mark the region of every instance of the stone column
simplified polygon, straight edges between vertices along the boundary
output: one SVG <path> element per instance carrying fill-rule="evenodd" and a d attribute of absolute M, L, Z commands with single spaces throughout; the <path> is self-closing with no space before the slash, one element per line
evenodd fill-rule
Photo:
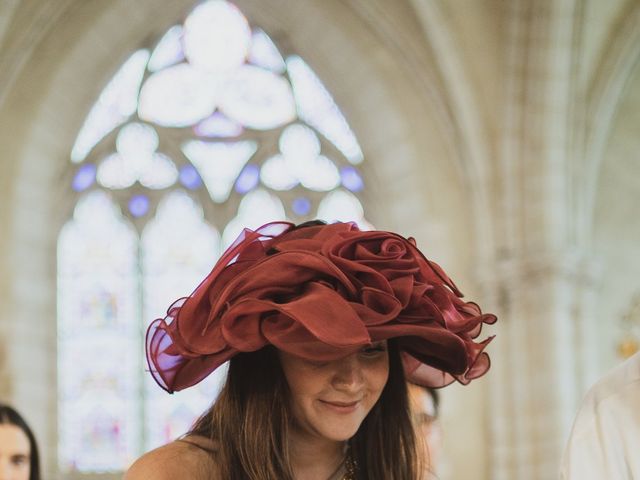
<path fill-rule="evenodd" d="M 560 456 L 576 410 L 577 396 L 592 369 L 588 358 L 589 346 L 595 341 L 583 333 L 591 331 L 589 303 L 594 294 L 593 261 L 583 245 L 577 244 L 572 234 L 575 217 L 572 207 L 575 188 L 571 180 L 572 138 L 579 122 L 575 122 L 575 78 L 573 66 L 578 47 L 575 42 L 576 24 L 579 19 L 579 0 L 551 0 L 535 1 L 515 0 L 508 3 L 506 41 L 504 114 L 498 168 L 501 184 L 496 232 L 497 244 L 494 264 L 485 266 L 481 281 L 492 288 L 497 312 L 501 318 L 493 358 L 494 370 L 490 376 L 491 471 L 488 477 L 494 480 L 549 480 L 558 478 Z"/>
<path fill-rule="evenodd" d="M 592 324 L 593 318 L 589 313 L 589 303 L 594 298 L 596 284 L 591 273 L 593 269 L 591 260 L 565 253 L 554 256 L 523 257 L 501 262 L 492 273 L 492 288 L 497 294 L 492 298 L 501 321 L 498 335 L 492 349 L 493 369 L 490 376 L 490 407 L 491 445 L 492 457 L 490 479 L 495 480 L 536 480 L 557 478 L 560 456 L 579 401 L 575 392 L 582 391 L 592 365 L 588 358 L 594 339 L 585 336 L 584 332 L 594 331 Z"/>

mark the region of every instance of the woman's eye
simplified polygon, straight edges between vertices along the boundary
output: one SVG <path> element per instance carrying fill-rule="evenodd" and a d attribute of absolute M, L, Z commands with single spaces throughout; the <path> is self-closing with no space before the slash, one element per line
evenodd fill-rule
<path fill-rule="evenodd" d="M 305 361 L 308 366 L 316 368 L 321 368 L 328 365 L 330 363 L 326 361 L 306 360 Z"/>
<path fill-rule="evenodd" d="M 11 462 L 12 464 L 17 466 L 26 464 L 28 460 L 28 457 L 24 455 L 17 455 L 11 458 Z"/>
<path fill-rule="evenodd" d="M 380 345 L 375 345 L 368 347 L 363 348 L 360 353 L 365 356 L 370 357 L 376 356 L 381 354 L 387 351 L 386 345 L 382 344 L 378 344 Z"/>

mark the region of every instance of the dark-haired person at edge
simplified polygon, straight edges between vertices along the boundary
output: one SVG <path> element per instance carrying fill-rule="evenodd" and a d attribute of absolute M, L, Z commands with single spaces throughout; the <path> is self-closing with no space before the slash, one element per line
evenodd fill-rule
<path fill-rule="evenodd" d="M 408 383 L 408 393 L 411 416 L 416 435 L 416 445 L 423 473 L 422 480 L 429 480 L 438 478 L 441 462 L 442 440 L 442 430 L 439 419 L 439 393 L 436 389 L 419 385 Z"/>
<path fill-rule="evenodd" d="M 354 223 L 327 224 L 315 221 L 296 226 L 285 222 L 273 222 L 253 231 L 245 229 L 191 296 L 175 301 L 165 318 L 154 321 L 147 333 L 147 356 L 152 375 L 163 389 L 172 392 L 194 386 L 226 361 L 230 361 L 226 382 L 217 400 L 185 436 L 138 459 L 124 477 L 128 480 L 161 479 L 278 480 L 418 480 L 421 469 L 410 413 L 406 380 L 425 386 L 441 387 L 455 381 L 465 384 L 487 372 L 490 360 L 484 350 L 490 339 L 475 343 L 483 324 L 495 323 L 495 315 L 483 313 L 476 304 L 461 300 L 462 295 L 440 267 L 423 256 L 413 240 L 385 231 L 360 231 Z"/>
<path fill-rule="evenodd" d="M 26 422 L 17 411 L 7 405 L 0 404 L 0 480 L 40 480 L 40 471 L 38 451 L 34 435 Z"/>

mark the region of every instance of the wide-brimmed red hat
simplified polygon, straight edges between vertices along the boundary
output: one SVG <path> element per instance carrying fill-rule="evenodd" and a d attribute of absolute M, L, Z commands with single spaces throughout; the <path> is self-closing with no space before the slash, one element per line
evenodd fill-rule
<path fill-rule="evenodd" d="M 151 373 L 160 386 L 169 392 L 181 390 L 197 383 L 238 353 L 255 351 L 269 345 L 306 359 L 323 361 L 340 358 L 374 342 L 395 338 L 399 345 L 408 379 L 423 386 L 440 387 L 455 381 L 465 384 L 487 372 L 491 364 L 484 350 L 492 337 L 476 344 L 483 323 L 492 324 L 497 320 L 494 314 L 483 314 L 477 304 L 461 300 L 462 294 L 439 266 L 426 258 L 417 248 L 414 239 L 383 231 L 360 231 L 355 223 L 322 224 L 315 222 L 298 227 L 286 222 L 273 222 L 254 230 L 246 229 L 221 257 L 211 272 L 189 297 L 178 299 L 169 309 L 165 318 L 155 320 L 147 330 L 146 352 Z"/>

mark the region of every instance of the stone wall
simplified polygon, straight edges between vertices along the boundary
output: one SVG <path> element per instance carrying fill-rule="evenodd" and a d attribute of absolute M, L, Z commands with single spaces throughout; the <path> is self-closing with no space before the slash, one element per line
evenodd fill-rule
<path fill-rule="evenodd" d="M 637 171 L 640 37 L 640 3 L 636 0 L 499 1 L 389 0 L 237 0 L 252 22 L 264 28 L 286 52 L 297 52 L 308 61 L 332 93 L 361 142 L 366 158 L 368 216 L 375 225 L 414 235 L 427 252 L 450 272 L 467 295 L 499 313 L 502 321 L 491 331 L 499 336 L 491 347 L 493 370 L 487 378 L 469 387 L 453 387 L 443 395 L 449 479 L 534 480 L 555 478 L 561 449 L 578 402 L 589 384 L 616 361 L 615 346 L 620 334 L 619 321 L 640 285 L 637 279 L 639 226 L 633 215 L 640 193 Z M 43 445 L 47 478 L 55 478 L 56 438 L 56 404 L 55 251 L 57 234 L 72 205 L 64 190 L 71 176 L 67 156 L 83 119 L 104 84 L 133 49 L 150 45 L 192 6 L 192 1 L 141 0 L 108 2 L 16 0 L 3 3 L 0 25 L 0 330 L 0 399 L 12 401 L 30 418 Z"/>

